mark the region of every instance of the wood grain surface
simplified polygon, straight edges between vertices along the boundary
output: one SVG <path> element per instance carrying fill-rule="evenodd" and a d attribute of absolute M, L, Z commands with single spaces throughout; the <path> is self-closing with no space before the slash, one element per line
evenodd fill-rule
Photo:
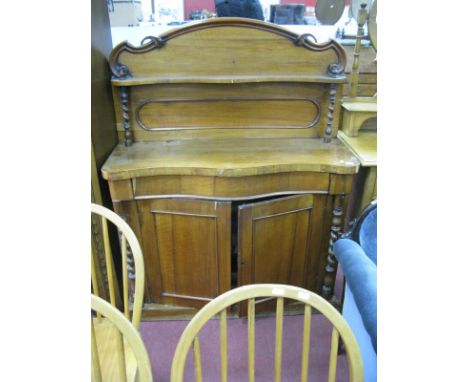
<path fill-rule="evenodd" d="M 109 61 L 115 78 L 112 84 L 122 86 L 132 86 L 138 84 L 164 80 L 170 82 L 182 77 L 184 82 L 203 82 L 202 78 L 215 79 L 224 79 L 226 83 L 235 81 L 236 78 L 250 78 L 251 82 L 266 81 L 274 81 L 282 77 L 300 78 L 300 82 L 307 77 L 309 81 L 342 82 L 347 78 L 340 74 L 329 76 L 329 65 L 335 62 L 342 71 L 346 63 L 346 56 L 342 47 L 334 40 L 321 44 L 316 44 L 311 40 L 275 25 L 254 20 L 238 18 L 219 18 L 205 21 L 167 32 L 158 37 L 149 38 L 143 46 L 135 47 L 125 42 L 116 46 L 111 54 Z"/>
<path fill-rule="evenodd" d="M 371 166 L 377 166 L 377 131 L 360 131 L 358 136 L 354 137 L 350 137 L 341 131 L 338 132 L 338 137 L 343 143 L 359 160 L 361 165 L 366 167 Z"/>
<path fill-rule="evenodd" d="M 110 180 L 120 180 L 146 176 L 165 175 L 242 176 L 297 171 L 331 172 L 341 174 L 352 174 L 357 172 L 359 164 L 356 158 L 335 138 L 328 144 L 316 139 L 244 139 L 218 140 L 187 140 L 156 142 L 137 142 L 132 147 L 117 146 L 112 155 L 103 166 L 102 173 L 104 178 Z"/>
<path fill-rule="evenodd" d="M 156 303 L 199 308 L 212 298 L 230 289 L 231 285 L 230 263 L 231 213 L 230 203 L 223 203 L 211 201 L 162 199 L 137 202 L 141 218 L 141 229 L 145 262 L 153 274 L 147 281 L 151 300 Z"/>

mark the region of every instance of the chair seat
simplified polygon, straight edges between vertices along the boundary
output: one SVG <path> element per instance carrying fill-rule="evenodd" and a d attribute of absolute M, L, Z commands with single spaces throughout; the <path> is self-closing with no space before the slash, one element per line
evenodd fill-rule
<path fill-rule="evenodd" d="M 97 345 L 103 382 L 122 381 L 118 365 L 118 352 L 117 354 L 119 336 L 121 335 L 117 328 L 106 318 L 99 319 L 95 318 L 93 320 Z M 137 381 L 137 363 L 134 355 L 124 338 L 125 365 L 126 369 L 127 381 L 130 382 Z"/>

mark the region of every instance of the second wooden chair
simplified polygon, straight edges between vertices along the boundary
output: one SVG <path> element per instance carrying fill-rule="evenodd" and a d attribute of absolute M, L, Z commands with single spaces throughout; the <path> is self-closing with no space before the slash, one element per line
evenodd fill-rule
<path fill-rule="evenodd" d="M 281 371 L 283 327 L 283 308 L 285 299 L 292 299 L 304 304 L 304 320 L 301 379 L 302 382 L 308 381 L 308 373 L 310 342 L 310 325 L 312 308 L 316 309 L 328 319 L 333 326 L 329 364 L 329 382 L 335 381 L 338 345 L 340 336 L 345 346 L 348 364 L 350 382 L 363 382 L 363 369 L 360 351 L 351 329 L 337 310 L 323 298 L 305 289 L 289 285 L 273 284 L 254 284 L 237 288 L 220 295 L 202 308 L 193 318 L 184 331 L 177 346 L 172 365 L 171 374 L 171 382 L 182 382 L 184 378 L 185 363 L 189 350 L 193 345 L 196 381 L 202 382 L 202 369 L 200 349 L 198 334 L 205 324 L 216 315 L 220 313 L 220 341 L 221 375 L 219 380 L 223 382 L 228 381 L 227 352 L 227 308 L 247 299 L 248 308 L 248 381 L 253 382 L 255 378 L 255 298 L 273 297 L 277 299 L 275 348 L 275 382 L 279 382 L 281 378 Z"/>
<path fill-rule="evenodd" d="M 106 301 L 94 295 L 91 295 L 91 308 L 97 315 L 105 317 L 109 335 L 105 344 L 100 343 L 96 335 L 96 326 L 102 323 L 97 320 L 91 319 L 92 382 L 121 381 L 127 381 L 152 382 L 152 373 L 151 364 L 144 344 L 138 332 L 135 328 L 125 317 L 122 313 Z M 107 366 L 115 365 L 111 368 Z"/>
<path fill-rule="evenodd" d="M 91 204 L 92 220 L 93 226 L 97 226 L 102 236 L 103 248 L 100 258 L 95 244 L 91 246 L 91 276 L 93 296 L 102 297 L 109 300 L 111 306 L 117 312 L 118 298 L 120 290 L 114 267 L 114 259 L 112 255 L 108 221 L 116 226 L 120 239 L 122 286 L 123 313 L 129 324 L 133 325 L 134 333 L 138 331 L 141 318 L 144 292 L 145 272 L 142 251 L 136 236 L 128 224 L 114 212 L 100 205 Z M 93 340 L 95 344 L 95 356 L 100 359 L 100 370 L 104 381 L 134 381 L 137 376 L 138 355 L 129 347 L 127 341 L 122 341 L 122 336 L 108 316 L 102 317 L 100 310 L 96 308 L 96 316 L 93 322 Z"/>
<path fill-rule="evenodd" d="M 140 322 L 143 302 L 145 275 L 144 262 L 141 248 L 136 236 L 128 224 L 119 216 L 114 212 L 102 206 L 91 203 L 92 218 L 99 218 L 96 224 L 100 224 L 104 249 L 104 253 L 106 274 L 106 280 L 102 280 L 104 275 L 100 274 L 96 265 L 100 262 L 97 258 L 96 249 L 92 245 L 91 252 L 92 259 L 91 264 L 91 270 L 93 294 L 100 297 L 109 296 L 110 303 L 115 307 L 116 305 L 116 296 L 119 290 L 116 281 L 113 258 L 110 243 L 108 221 L 114 224 L 119 231 L 121 256 L 122 287 L 124 314 L 131 321 L 137 330 Z M 130 310 L 132 310 L 132 317 L 130 317 Z M 132 282 L 129 286 L 129 278 Z M 104 291 L 106 285 L 108 290 Z M 133 293 L 128 293 L 131 289 Z M 128 256 L 130 251 L 131 257 Z"/>

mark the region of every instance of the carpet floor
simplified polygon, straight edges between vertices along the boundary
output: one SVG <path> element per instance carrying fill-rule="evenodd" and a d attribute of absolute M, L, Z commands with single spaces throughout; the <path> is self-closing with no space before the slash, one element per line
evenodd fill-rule
<path fill-rule="evenodd" d="M 154 382 L 170 382 L 170 371 L 172 360 L 178 340 L 189 321 L 181 320 L 172 321 L 145 321 L 140 323 L 140 331 L 152 364 Z M 330 347 L 331 325 L 325 317 L 320 314 L 313 314 L 311 321 L 311 341 L 309 363 L 309 381 L 318 382 L 328 380 L 328 368 Z M 293 382 L 300 381 L 303 325 L 303 316 L 285 316 L 283 324 L 282 377 L 282 382 Z M 233 382 L 247 381 L 248 362 L 247 357 L 247 318 L 233 318 L 228 320 L 228 381 Z M 274 380 L 275 326 L 275 317 L 256 317 L 256 382 L 270 382 Z M 215 382 L 220 381 L 219 330 L 219 320 L 211 320 L 205 326 L 199 336 L 202 358 L 203 381 L 208 382 Z M 345 355 L 338 355 L 336 382 L 348 381 L 348 367 Z M 193 355 L 189 352 L 185 370 L 185 382 L 195 381 L 194 372 Z M 343 276 L 339 267 L 335 288 L 336 296 L 340 299 L 343 287 Z"/>
<path fill-rule="evenodd" d="M 149 321 L 141 323 L 140 330 L 149 354 L 152 365 L 154 382 L 165 382 L 170 381 L 170 369 L 173 356 L 178 339 L 189 321 Z M 300 381 L 303 320 L 303 316 L 285 316 L 283 326 L 282 382 Z M 331 326 L 326 318 L 318 314 L 313 314 L 311 322 L 311 347 L 309 361 L 309 381 L 327 381 L 330 344 Z M 262 317 L 256 319 L 256 382 L 270 382 L 274 380 L 275 326 L 275 317 Z M 228 380 L 232 382 L 247 381 L 247 320 L 243 318 L 228 319 Z M 200 343 L 202 358 L 203 381 L 212 382 L 220 381 L 219 332 L 219 320 L 211 320 L 205 326 L 200 334 Z M 337 365 L 337 382 L 348 381 L 348 369 L 345 355 L 339 355 Z M 185 381 L 195 381 L 193 361 L 193 355 L 189 353 L 185 370 Z"/>

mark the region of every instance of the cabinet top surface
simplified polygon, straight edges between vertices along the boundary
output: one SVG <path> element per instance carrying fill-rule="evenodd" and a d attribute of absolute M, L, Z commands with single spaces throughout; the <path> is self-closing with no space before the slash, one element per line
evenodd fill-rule
<path fill-rule="evenodd" d="M 359 161 L 338 139 L 333 139 L 331 143 L 325 143 L 319 139 L 293 139 L 211 139 L 189 140 L 173 140 L 149 142 L 137 142 L 129 147 L 119 144 L 115 149 L 102 168 L 103 178 L 110 180 L 121 180 L 139 177 L 161 175 L 190 175 L 234 177 L 296 171 L 304 171 L 327 172 L 341 174 L 352 174 L 357 172 L 359 165 Z"/>
<path fill-rule="evenodd" d="M 362 166 L 377 166 L 377 131 L 360 131 L 358 137 L 350 137 L 342 131 L 338 131 L 338 139 L 342 141 L 344 145 L 350 149 L 358 158 Z"/>
<path fill-rule="evenodd" d="M 343 102 L 341 106 L 347 110 L 354 112 L 377 112 L 377 104 L 375 100 L 371 98 L 371 100 L 367 102 Z"/>

